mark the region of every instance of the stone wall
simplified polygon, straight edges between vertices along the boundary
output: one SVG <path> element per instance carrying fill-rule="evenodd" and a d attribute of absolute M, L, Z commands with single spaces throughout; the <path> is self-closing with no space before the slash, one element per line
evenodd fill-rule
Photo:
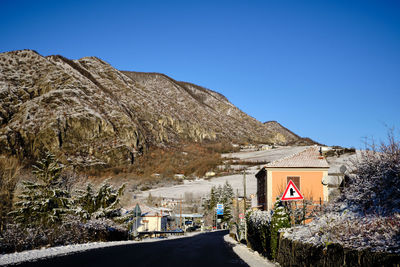
<path fill-rule="evenodd" d="M 279 240 L 279 247 L 276 261 L 279 262 L 281 266 L 393 266 L 400 267 L 400 254 L 392 254 L 381 252 L 372 252 L 368 250 L 357 250 L 344 248 L 338 244 L 330 244 L 325 247 L 323 246 L 315 246 L 305 243 L 284 238 L 281 236 Z"/>

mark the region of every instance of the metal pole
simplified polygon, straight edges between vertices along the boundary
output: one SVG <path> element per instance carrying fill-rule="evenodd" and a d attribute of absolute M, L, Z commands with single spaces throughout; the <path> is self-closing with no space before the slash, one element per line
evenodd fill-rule
<path fill-rule="evenodd" d="M 289 204 L 290 202 L 290 207 L 292 216 L 291 220 L 292 218 L 291 222 L 292 221 L 291 223 L 293 228 L 294 224 L 295 226 L 294 222 L 294 218 L 293 205 L 291 204 L 293 204 L 290 200 Z"/>
<path fill-rule="evenodd" d="M 182 199 L 180 199 L 180 227 L 182 230 Z"/>

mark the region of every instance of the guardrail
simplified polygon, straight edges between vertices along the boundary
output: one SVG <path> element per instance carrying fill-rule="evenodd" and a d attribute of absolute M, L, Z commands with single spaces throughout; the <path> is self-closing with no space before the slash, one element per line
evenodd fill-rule
<path fill-rule="evenodd" d="M 183 235 L 186 233 L 183 231 L 180 232 L 176 231 L 141 231 L 143 232 L 138 232 L 136 237 L 142 237 L 147 235 L 152 236 L 158 237 L 156 236 L 165 236 L 169 234 L 174 235 Z"/>

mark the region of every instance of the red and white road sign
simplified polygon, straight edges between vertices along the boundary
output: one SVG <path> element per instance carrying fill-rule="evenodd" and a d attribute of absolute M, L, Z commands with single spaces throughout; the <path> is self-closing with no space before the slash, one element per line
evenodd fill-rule
<path fill-rule="evenodd" d="M 292 180 L 290 180 L 287 186 L 281 199 L 282 201 L 297 200 L 303 200 L 304 198 L 297 187 L 295 185 Z"/>

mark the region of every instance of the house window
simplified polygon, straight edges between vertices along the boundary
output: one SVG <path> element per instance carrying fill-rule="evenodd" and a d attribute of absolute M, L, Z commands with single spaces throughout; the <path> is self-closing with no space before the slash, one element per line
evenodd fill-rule
<path fill-rule="evenodd" d="M 287 185 L 291 179 L 292 180 L 296 187 L 300 190 L 301 190 L 300 185 L 300 177 L 298 176 L 288 176 L 287 179 Z"/>

